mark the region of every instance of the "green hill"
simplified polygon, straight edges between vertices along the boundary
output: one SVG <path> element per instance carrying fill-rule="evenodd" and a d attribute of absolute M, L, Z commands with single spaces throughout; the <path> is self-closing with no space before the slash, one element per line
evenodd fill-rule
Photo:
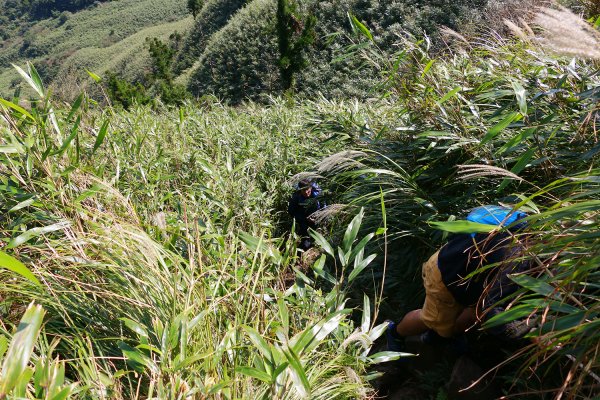
<path fill-rule="evenodd" d="M 100 74 L 110 69 L 116 69 L 130 79 L 135 79 L 146 66 L 148 56 L 143 44 L 147 37 L 167 38 L 175 31 L 182 33 L 190 28 L 193 19 L 186 10 L 185 2 L 178 0 L 122 0 L 99 4 L 68 15 L 66 20 L 59 17 L 42 20 L 29 26 L 24 33 L 7 39 L 0 48 L 0 94 L 11 94 L 18 78 L 10 63 L 22 65 L 27 61 L 32 61 L 46 81 L 60 79 L 72 73 L 85 74 L 84 67 Z"/>

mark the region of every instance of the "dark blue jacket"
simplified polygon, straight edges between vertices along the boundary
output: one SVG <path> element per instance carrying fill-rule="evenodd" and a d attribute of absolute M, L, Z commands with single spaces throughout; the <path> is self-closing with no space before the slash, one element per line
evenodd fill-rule
<path fill-rule="evenodd" d="M 288 213 L 295 219 L 299 234 L 305 236 L 308 234 L 308 228 L 314 228 L 314 223 L 308 219 L 309 215 L 325 206 L 324 202 L 321 202 L 318 198 L 321 194 L 321 189 L 315 182 L 310 185 L 312 189 L 310 197 L 304 197 L 299 189 L 293 193 L 288 204 Z"/>

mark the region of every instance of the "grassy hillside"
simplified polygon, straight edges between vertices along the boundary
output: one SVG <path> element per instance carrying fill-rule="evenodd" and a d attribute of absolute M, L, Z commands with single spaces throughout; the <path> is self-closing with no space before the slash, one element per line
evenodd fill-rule
<path fill-rule="evenodd" d="M 400 319 L 404 312 L 423 305 L 419 266 L 453 232 L 470 232 L 462 219 L 471 206 L 501 203 L 528 211 L 526 230 L 511 235 L 512 244 L 524 250 L 510 262 L 529 261 L 533 268 L 510 277 L 520 288 L 502 305 L 506 310 L 489 319 L 489 304 L 480 304 L 481 324 L 469 331 L 470 357 L 491 373 L 497 395 L 528 400 L 595 398 L 600 394 L 598 375 L 600 247 L 600 141 L 597 134 L 600 124 L 600 31 L 566 11 L 553 9 L 540 16 L 536 24 L 546 27 L 546 36 L 526 34 L 527 27 L 512 28 L 523 37 L 460 39 L 442 55 L 431 55 L 427 41 L 401 39 L 402 52 L 392 55 L 374 45 L 369 31 L 362 29 L 366 44 L 356 46 L 359 63 L 367 57 L 382 75 L 369 101 L 289 97 L 231 107 L 208 96 L 179 106 L 132 106 L 129 111 L 100 104 L 84 93 L 70 103 L 55 100 L 34 69 L 22 66 L 33 97 L 0 100 L 0 393 L 0 398 L 56 399 L 371 399 L 389 394 L 379 384 L 378 365 L 407 355 L 384 351 L 385 317 Z M 285 205 L 299 176 L 318 176 L 329 206 L 317 216 L 324 223 L 312 234 L 316 248 L 300 254 Z M 419 399 L 451 398 L 448 348 L 433 347 L 435 359 L 426 371 L 405 357 L 387 378 Z M 490 329 L 505 322 L 530 321 L 526 337 L 504 341 Z M 259 0 L 235 15 L 248 23 L 269 0 Z M 226 40 L 240 38 L 242 23 L 218 31 Z"/>
<path fill-rule="evenodd" d="M 146 66 L 147 52 L 144 48 L 145 37 L 157 37 L 165 39 L 175 31 L 182 33 L 188 30 L 193 20 L 187 12 L 185 2 L 174 0 L 161 1 L 155 0 L 124 0 L 109 2 L 71 14 L 63 23 L 57 18 L 43 20 L 36 23 L 23 34 L 5 41 L 0 52 L 0 92 L 6 95 L 12 94 L 11 83 L 18 78 L 10 63 L 22 64 L 26 61 L 32 61 L 46 80 L 59 79 L 67 73 L 85 74 L 83 67 L 102 73 L 108 69 L 117 69 L 130 79 L 138 77 Z"/>

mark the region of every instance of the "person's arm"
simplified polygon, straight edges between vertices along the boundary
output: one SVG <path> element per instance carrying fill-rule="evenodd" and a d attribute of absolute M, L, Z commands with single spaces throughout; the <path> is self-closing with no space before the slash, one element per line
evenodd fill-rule
<path fill-rule="evenodd" d="M 290 197 L 288 204 L 288 211 L 289 215 L 295 218 L 298 212 L 298 207 L 299 207 L 298 203 L 298 199 L 295 193 Z"/>

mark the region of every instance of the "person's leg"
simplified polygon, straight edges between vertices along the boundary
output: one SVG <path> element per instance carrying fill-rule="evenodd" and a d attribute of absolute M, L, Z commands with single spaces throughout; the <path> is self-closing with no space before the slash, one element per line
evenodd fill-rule
<path fill-rule="evenodd" d="M 404 337 L 422 334 L 429 329 L 423 322 L 421 316 L 421 309 L 417 309 L 409 312 L 404 317 L 396 326 L 396 333 L 401 336 Z"/>
<path fill-rule="evenodd" d="M 454 329 L 456 334 L 461 334 L 466 332 L 470 328 L 476 324 L 477 320 L 475 308 L 471 307 L 466 307 L 461 313 L 458 317 L 455 323 Z"/>

